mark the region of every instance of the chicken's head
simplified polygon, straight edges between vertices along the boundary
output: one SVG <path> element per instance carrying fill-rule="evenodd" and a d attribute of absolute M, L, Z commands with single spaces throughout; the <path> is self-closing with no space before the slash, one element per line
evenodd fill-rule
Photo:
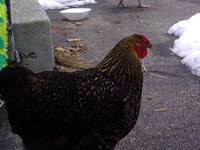
<path fill-rule="evenodd" d="M 134 43 L 134 47 L 139 57 L 140 58 L 144 58 L 147 54 L 147 48 L 153 48 L 153 47 L 150 42 L 149 39 L 144 36 L 145 35 L 139 34 L 134 34 L 135 35 L 133 35 L 135 39 L 136 37 L 136 42 Z"/>

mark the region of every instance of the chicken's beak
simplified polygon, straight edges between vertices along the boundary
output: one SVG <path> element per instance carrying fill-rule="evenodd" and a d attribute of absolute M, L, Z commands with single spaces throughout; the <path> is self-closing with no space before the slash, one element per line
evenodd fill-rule
<path fill-rule="evenodd" d="M 154 46 L 151 44 L 149 44 L 148 48 L 152 48 L 153 50 Z"/>

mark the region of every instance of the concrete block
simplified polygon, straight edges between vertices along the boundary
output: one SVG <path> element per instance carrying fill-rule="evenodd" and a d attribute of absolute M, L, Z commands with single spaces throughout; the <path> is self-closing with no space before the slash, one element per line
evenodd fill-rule
<path fill-rule="evenodd" d="M 14 37 L 14 44 L 15 48 L 19 53 L 21 55 L 22 61 L 22 65 L 24 65 L 36 72 L 39 71 L 44 71 L 51 70 L 55 67 L 54 60 L 52 43 L 51 28 L 50 20 L 45 12 L 41 7 L 37 0 L 11 0 L 11 7 L 12 25 Z"/>

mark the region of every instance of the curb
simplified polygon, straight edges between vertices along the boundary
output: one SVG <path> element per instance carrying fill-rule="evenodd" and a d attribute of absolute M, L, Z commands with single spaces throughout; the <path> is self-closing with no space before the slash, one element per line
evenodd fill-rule
<path fill-rule="evenodd" d="M 13 36 L 14 45 L 13 45 L 20 55 L 22 60 L 22 65 L 26 66 L 35 72 L 42 71 L 48 71 L 53 70 L 54 66 L 55 66 L 54 61 L 51 30 L 51 25 L 50 20 L 45 12 L 41 7 L 37 0 L 28 0 L 30 1 L 22 0 L 10 0 L 11 7 L 12 25 L 13 32 L 14 38 Z"/>

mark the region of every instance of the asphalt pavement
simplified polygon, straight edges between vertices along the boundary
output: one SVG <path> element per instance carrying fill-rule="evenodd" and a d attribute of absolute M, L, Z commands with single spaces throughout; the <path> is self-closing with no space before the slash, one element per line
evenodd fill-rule
<path fill-rule="evenodd" d="M 79 44 L 86 44 L 87 53 L 79 53 L 87 60 L 94 64 L 98 64 L 105 56 L 119 41 L 125 37 L 135 33 L 139 33 L 143 34 L 150 39 L 151 43 L 154 45 L 154 49 L 149 50 L 147 57 L 141 60 L 141 62 L 149 72 L 160 75 L 160 77 L 144 73 L 144 79 L 141 111 L 136 125 L 132 131 L 122 140 L 121 140 L 114 150 L 200 150 L 200 77 L 192 74 L 187 67 L 181 64 L 181 58 L 171 52 L 170 49 L 173 45 L 174 41 L 177 37 L 173 36 L 167 34 L 168 29 L 174 24 L 182 20 L 187 19 L 200 12 L 200 0 L 142 0 L 144 4 L 148 4 L 152 6 L 147 9 L 143 9 L 135 8 L 138 4 L 137 0 L 128 0 L 124 1 L 128 8 L 117 7 L 119 0 L 96 0 L 99 4 L 87 5 L 81 7 L 90 7 L 92 10 L 87 18 L 81 21 L 82 26 L 76 26 L 74 21 L 69 21 L 65 19 L 59 14 L 59 10 L 50 10 L 46 11 L 52 23 L 52 36 L 54 45 L 65 46 L 69 46 Z M 22 150 L 20 139 L 11 133 L 4 105 L 0 110 L 0 137 L 0 150 Z M 66 39 L 78 38 L 82 40 L 78 42 L 67 42 Z"/>

